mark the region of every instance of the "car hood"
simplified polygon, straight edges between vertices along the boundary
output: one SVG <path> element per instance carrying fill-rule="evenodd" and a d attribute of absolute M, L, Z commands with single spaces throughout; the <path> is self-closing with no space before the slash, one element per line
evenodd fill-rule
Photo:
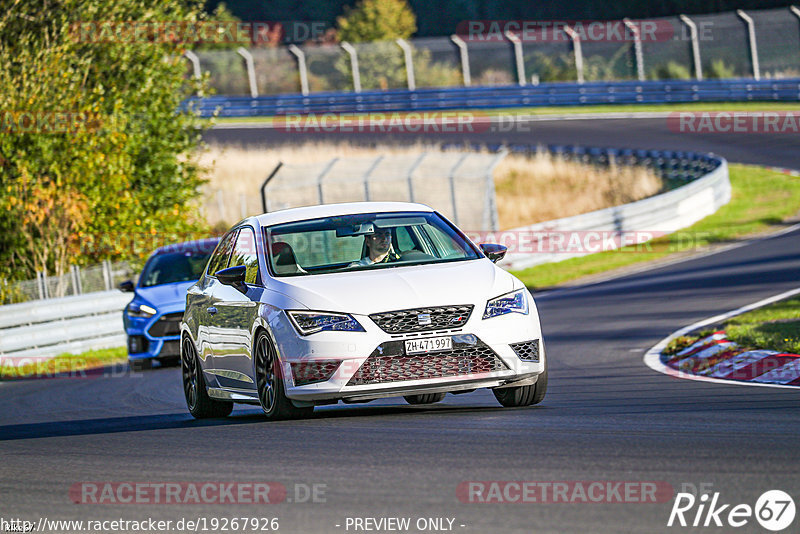
<path fill-rule="evenodd" d="M 373 271 L 362 271 L 279 278 L 279 285 L 276 289 L 313 310 L 334 311 L 366 315 L 377 312 L 440 305 L 474 304 L 481 305 L 489 299 L 523 286 L 514 277 L 485 259 L 432 265 L 386 268 Z"/>
<path fill-rule="evenodd" d="M 172 306 L 181 303 L 185 304 L 187 291 L 197 281 L 185 281 L 148 287 L 137 287 L 135 291 L 137 296 L 157 309 L 161 306 Z"/>

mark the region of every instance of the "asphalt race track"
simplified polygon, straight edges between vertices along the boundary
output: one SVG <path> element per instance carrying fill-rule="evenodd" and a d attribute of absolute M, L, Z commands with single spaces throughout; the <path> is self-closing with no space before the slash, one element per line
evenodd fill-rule
<path fill-rule="evenodd" d="M 626 503 L 489 504 L 460 502 L 455 491 L 465 481 L 655 481 L 669 484 L 676 493 L 686 484 L 719 493 L 719 504 L 754 504 L 763 491 L 780 489 L 800 499 L 800 391 L 679 380 L 650 370 L 641 361 L 646 350 L 672 331 L 701 319 L 736 308 L 800 285 L 800 228 L 718 253 L 601 283 L 543 293 L 537 299 L 547 343 L 550 374 L 549 393 L 541 406 L 523 409 L 501 409 L 488 390 L 452 397 L 433 407 L 410 407 L 401 400 L 319 408 L 310 420 L 267 424 L 253 407 L 237 408 L 229 419 L 198 423 L 187 414 L 176 368 L 133 374 L 126 371 L 95 378 L 27 381 L 0 384 L 0 500 L 3 517 L 63 519 L 171 519 L 207 517 L 279 517 L 281 532 L 356 532 L 346 526 L 348 517 L 403 517 L 452 519 L 455 532 L 729 532 L 734 529 L 666 527 L 674 499 L 654 504 Z M 792 135 L 721 135 L 696 138 L 664 131 L 662 120 L 535 122 L 530 133 L 515 133 L 514 142 L 546 142 L 714 151 L 734 161 L 800 168 L 800 147 Z M 73 504 L 69 487 L 84 481 L 140 482 L 209 481 L 271 481 L 285 484 L 290 502 L 268 505 L 195 505 Z M 288 141 L 271 131 L 250 128 L 212 131 L 208 139 L 273 143 Z M 294 502 L 313 484 L 325 485 L 318 502 Z M 753 518 L 736 532 L 765 532 Z M 495 133 L 494 138 L 513 140 L 510 133 Z M 685 515 L 693 521 L 697 506 Z M 786 532 L 796 532 L 799 519 Z"/>
<path fill-rule="evenodd" d="M 475 127 L 476 133 L 425 133 L 424 140 L 431 142 L 477 142 L 579 145 L 601 147 L 683 150 L 718 153 L 732 162 L 758 164 L 796 169 L 800 167 L 798 133 L 685 133 L 674 131 L 668 125 L 667 113 L 662 116 L 645 116 L 640 118 L 548 119 L 542 118 L 513 124 L 509 121 L 493 124 L 485 132 L 486 127 Z M 209 131 L 204 138 L 209 142 L 224 144 L 273 146 L 281 144 L 292 144 L 305 141 L 344 141 L 358 143 L 390 142 L 395 143 L 417 143 L 422 136 L 418 134 L 388 134 L 377 131 L 369 131 L 337 133 L 311 131 L 295 132 L 279 131 L 253 124 L 241 126 L 230 124 Z"/>

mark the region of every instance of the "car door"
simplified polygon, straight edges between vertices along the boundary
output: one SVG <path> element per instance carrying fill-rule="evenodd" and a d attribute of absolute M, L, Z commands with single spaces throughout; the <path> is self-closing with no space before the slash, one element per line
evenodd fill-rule
<path fill-rule="evenodd" d="M 217 381 L 222 388 L 253 390 L 257 387 L 252 379 L 253 367 L 251 352 L 252 346 L 251 332 L 258 313 L 258 305 L 263 289 L 259 272 L 254 229 L 248 226 L 244 226 L 239 229 L 228 267 L 246 266 L 245 287 L 239 288 L 215 282 L 212 293 L 212 305 L 216 308 L 215 321 L 217 340 L 214 345 L 214 367 Z"/>
<path fill-rule="evenodd" d="M 215 276 L 216 272 L 227 267 L 234 247 L 235 239 L 238 234 L 238 229 L 234 229 L 224 236 L 210 259 L 206 274 L 203 278 L 203 284 L 197 286 L 198 294 L 193 297 L 196 301 L 196 310 L 199 318 L 198 339 L 198 351 L 204 362 L 204 369 L 213 371 L 214 365 L 214 349 L 220 342 L 219 333 L 220 327 L 213 295 L 215 287 L 221 285 Z"/>

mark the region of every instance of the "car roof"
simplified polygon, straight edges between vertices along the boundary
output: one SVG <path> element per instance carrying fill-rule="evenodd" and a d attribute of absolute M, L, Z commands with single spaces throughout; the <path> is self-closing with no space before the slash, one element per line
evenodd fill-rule
<path fill-rule="evenodd" d="M 403 212 L 434 212 L 432 208 L 423 204 L 406 202 L 353 202 L 349 203 L 328 204 L 304 207 L 291 208 L 263 214 L 255 217 L 261 226 L 270 226 L 278 224 L 327 217 L 366 213 Z"/>
<path fill-rule="evenodd" d="M 157 255 L 188 252 L 206 253 L 211 254 L 221 238 L 217 237 L 211 237 L 203 239 L 165 245 L 156 249 L 152 255 Z"/>

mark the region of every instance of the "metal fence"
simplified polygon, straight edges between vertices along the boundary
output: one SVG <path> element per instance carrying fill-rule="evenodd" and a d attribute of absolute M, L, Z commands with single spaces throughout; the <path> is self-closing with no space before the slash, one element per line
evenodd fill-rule
<path fill-rule="evenodd" d="M 110 290 L 114 288 L 121 282 L 135 276 L 136 272 L 128 263 L 124 262 L 113 263 L 106 261 L 99 265 L 88 267 L 71 266 L 69 272 L 61 276 L 50 276 L 45 272 L 37 272 L 37 278 L 30 280 L 11 282 L 0 280 L 2 287 L 0 293 L 0 304 L 12 303 L 63 297 Z"/>
<path fill-rule="evenodd" d="M 218 95 L 250 96 L 299 93 L 388 91 L 392 90 L 479 86 L 535 85 L 541 82 L 579 82 L 622 80 L 662 80 L 749 77 L 787 78 L 800 76 L 800 8 L 791 7 L 756 11 L 672 17 L 633 21 L 610 21 L 554 26 L 546 30 L 531 21 L 533 27 L 498 21 L 500 31 L 464 31 L 449 37 L 386 41 L 354 44 L 289 46 L 285 48 L 266 48 L 202 51 L 186 53 L 195 75 L 209 72 L 211 85 Z M 601 25 L 596 32 L 592 24 Z"/>
<path fill-rule="evenodd" d="M 286 208 L 340 202 L 365 201 L 399 201 L 418 202 L 433 206 L 457 224 L 472 228 L 498 229 L 498 222 L 493 175 L 494 170 L 508 151 L 502 149 L 495 153 L 479 152 L 466 152 L 460 149 L 437 152 L 422 152 L 415 156 L 381 155 L 374 158 L 335 158 L 323 163 L 304 165 L 279 165 L 263 184 L 261 190 L 263 212 Z"/>

